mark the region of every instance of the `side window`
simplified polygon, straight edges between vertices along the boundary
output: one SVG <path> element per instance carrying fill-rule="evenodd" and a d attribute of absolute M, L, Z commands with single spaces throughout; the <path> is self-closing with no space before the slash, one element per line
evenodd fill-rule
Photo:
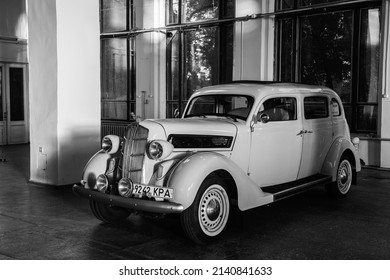
<path fill-rule="evenodd" d="M 262 104 L 258 114 L 258 118 L 263 114 L 267 114 L 269 117 L 269 122 L 276 121 L 289 121 L 297 119 L 297 103 L 295 98 L 287 97 L 280 97 L 276 98 L 272 98 L 267 100 Z"/>
<path fill-rule="evenodd" d="M 308 97 L 304 97 L 304 115 L 305 119 L 314 119 L 327 118 L 329 115 L 329 111 L 328 100 L 326 97 L 316 96 L 312 96 Z"/>
<path fill-rule="evenodd" d="M 333 97 L 331 101 L 332 115 L 334 117 L 341 116 L 341 107 L 338 101 L 334 98 Z"/>

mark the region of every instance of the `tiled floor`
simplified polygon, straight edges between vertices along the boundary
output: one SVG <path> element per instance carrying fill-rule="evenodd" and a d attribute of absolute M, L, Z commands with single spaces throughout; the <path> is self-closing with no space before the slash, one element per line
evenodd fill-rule
<path fill-rule="evenodd" d="M 6 162 L 0 161 L 0 259 L 132 259 L 376 259 L 390 259 L 390 172 L 371 169 L 364 169 L 359 176 L 359 183 L 344 200 L 330 200 L 321 186 L 300 195 L 267 206 L 241 213 L 234 213 L 232 222 L 223 238 L 215 244 L 204 246 L 195 245 L 184 236 L 177 216 L 167 216 L 163 218 L 132 216 L 120 224 L 112 225 L 100 223 L 91 213 L 87 201 L 73 194 L 70 187 L 42 186 L 28 183 L 29 173 L 29 145 L 0 147 L 0 159 L 7 158 Z"/>

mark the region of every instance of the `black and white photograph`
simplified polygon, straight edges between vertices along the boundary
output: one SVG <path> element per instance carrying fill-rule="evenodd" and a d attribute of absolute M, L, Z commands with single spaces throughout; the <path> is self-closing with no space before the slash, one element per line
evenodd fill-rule
<path fill-rule="evenodd" d="M 390 0 L 0 0 L 0 277 L 6 279 L 196 279 L 307 279 L 354 278 L 389 279 L 390 251 Z"/>

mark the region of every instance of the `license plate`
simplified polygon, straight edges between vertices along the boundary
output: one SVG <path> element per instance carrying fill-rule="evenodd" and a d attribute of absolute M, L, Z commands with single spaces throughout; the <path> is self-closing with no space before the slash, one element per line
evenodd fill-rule
<path fill-rule="evenodd" d="M 161 198 L 173 198 L 173 189 L 171 188 L 161 187 L 151 186 L 140 184 L 134 184 L 133 187 L 133 194 L 141 196 L 147 195 L 146 196 Z"/>

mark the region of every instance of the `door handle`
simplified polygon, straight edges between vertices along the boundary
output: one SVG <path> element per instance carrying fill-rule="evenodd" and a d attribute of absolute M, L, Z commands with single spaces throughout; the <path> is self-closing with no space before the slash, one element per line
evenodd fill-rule
<path fill-rule="evenodd" d="M 3 115 L 3 119 L 6 120 L 7 120 L 8 113 L 6 112 L 4 112 Z"/>
<path fill-rule="evenodd" d="M 303 130 L 302 130 L 296 135 L 298 136 L 309 133 L 309 134 L 312 133 L 313 133 L 313 131 Z"/>

